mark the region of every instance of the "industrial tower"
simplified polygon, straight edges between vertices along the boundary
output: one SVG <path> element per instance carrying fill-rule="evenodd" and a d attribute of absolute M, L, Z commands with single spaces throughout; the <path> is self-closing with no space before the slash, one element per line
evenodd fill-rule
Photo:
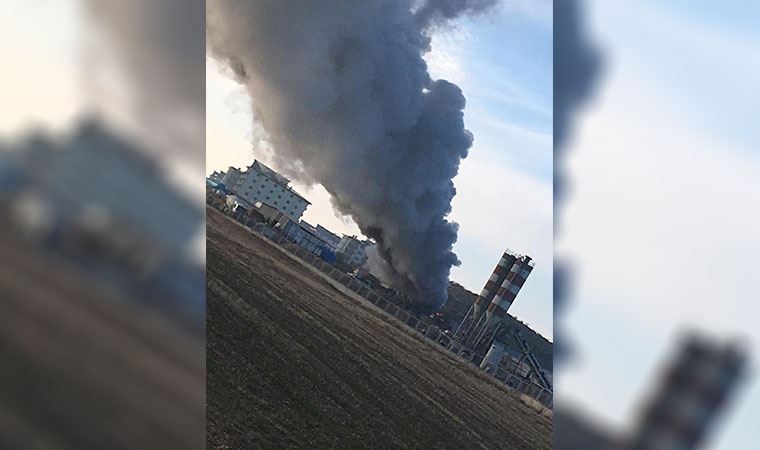
<path fill-rule="evenodd" d="M 530 256 L 517 254 L 508 249 L 503 254 L 496 267 L 457 330 L 456 335 L 465 345 L 474 349 L 493 336 L 534 267 L 534 263 Z"/>

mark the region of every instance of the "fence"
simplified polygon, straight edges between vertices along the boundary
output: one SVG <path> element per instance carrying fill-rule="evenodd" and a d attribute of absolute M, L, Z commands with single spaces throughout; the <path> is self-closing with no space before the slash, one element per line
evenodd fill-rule
<path fill-rule="evenodd" d="M 251 228 L 251 231 L 269 240 L 337 282 L 338 282 L 364 299 L 416 331 L 422 336 L 443 347 L 479 368 L 483 357 L 463 345 L 451 335 L 430 322 L 427 317 L 416 317 L 398 305 L 398 299 L 394 302 L 376 292 L 371 288 L 356 278 L 343 272 L 324 260 L 300 246 L 277 234 L 268 237 Z M 552 407 L 553 393 L 538 384 L 500 368 L 494 371 L 492 366 L 482 370 L 513 390 L 520 392 L 533 398 L 548 408 Z"/>

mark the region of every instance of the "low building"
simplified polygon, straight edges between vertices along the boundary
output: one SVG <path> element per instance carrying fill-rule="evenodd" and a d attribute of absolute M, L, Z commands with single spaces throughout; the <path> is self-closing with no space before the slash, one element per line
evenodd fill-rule
<path fill-rule="evenodd" d="M 331 250 L 336 251 L 341 239 L 339 236 L 331 232 L 327 229 L 321 226 L 322 225 L 317 225 L 315 231 L 317 235 L 321 238 L 330 246 Z"/>
<path fill-rule="evenodd" d="M 245 215 L 254 206 L 239 197 L 235 195 L 227 195 L 225 199 L 226 205 L 230 212 L 241 215 Z"/>
<path fill-rule="evenodd" d="M 303 220 L 300 220 L 299 223 L 300 226 L 304 229 L 314 234 L 316 234 L 316 227 L 313 226 L 307 222 Z"/>
<path fill-rule="evenodd" d="M 367 268 L 363 267 L 358 267 L 354 274 L 355 278 L 361 281 L 370 287 L 374 289 L 381 288 L 383 284 L 381 280 L 372 274 Z"/>
<path fill-rule="evenodd" d="M 357 267 L 362 266 L 367 261 L 367 257 L 365 249 L 368 243 L 369 242 L 360 240 L 355 236 L 350 236 L 344 235 L 341 239 L 336 247 L 336 253 L 342 258 L 344 262 L 350 266 Z"/>
<path fill-rule="evenodd" d="M 276 226 L 291 241 L 296 243 L 306 250 L 334 264 L 335 255 L 328 243 L 315 233 L 315 228 L 303 221 L 297 222 L 290 220 L 284 214 L 278 221 Z"/>
<path fill-rule="evenodd" d="M 218 184 L 224 182 L 223 179 L 224 181 L 225 172 L 224 171 L 218 172 L 220 171 L 215 171 L 207 178 L 212 181 L 213 181 Z"/>
<path fill-rule="evenodd" d="M 234 192 L 235 192 L 235 187 L 239 181 L 242 174 L 240 170 L 234 167 L 230 166 L 226 172 L 221 172 L 225 175 L 222 176 L 222 183 Z"/>

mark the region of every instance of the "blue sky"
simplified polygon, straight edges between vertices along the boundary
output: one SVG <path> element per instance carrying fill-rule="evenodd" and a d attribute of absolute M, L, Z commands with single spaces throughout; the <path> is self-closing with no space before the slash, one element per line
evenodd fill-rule
<path fill-rule="evenodd" d="M 475 136 L 475 143 L 454 181 L 458 192 L 453 204 L 451 218 L 460 224 L 459 240 L 454 248 L 463 264 L 452 271 L 452 278 L 474 292 L 479 292 L 505 248 L 529 254 L 536 260 L 536 268 L 509 312 L 552 339 L 552 206 L 551 199 L 552 159 L 552 33 L 551 2 L 507 2 L 497 11 L 485 16 L 465 19 L 435 35 L 432 52 L 426 57 L 433 77 L 449 79 L 461 86 L 467 99 L 465 123 Z M 267 160 L 267 153 L 257 148 L 251 151 L 251 138 L 258 132 L 252 128 L 245 91 L 224 76 L 213 61 L 209 61 L 207 81 L 207 172 L 228 167 L 248 165 L 253 157 Z M 329 203 L 329 195 L 319 186 L 309 188 L 296 185 L 312 203 L 304 216 L 307 221 L 322 224 L 339 233 L 356 233 L 357 229 L 350 220 L 336 216 Z"/>

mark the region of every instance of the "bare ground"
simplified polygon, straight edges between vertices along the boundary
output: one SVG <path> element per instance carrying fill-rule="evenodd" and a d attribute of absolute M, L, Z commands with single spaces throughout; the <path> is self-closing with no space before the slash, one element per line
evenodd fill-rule
<path fill-rule="evenodd" d="M 336 289 L 322 277 L 284 252 L 208 207 L 207 232 L 207 445 L 211 448 L 301 448 L 496 449 L 551 449 L 552 420 L 535 408 L 529 407 L 517 396 L 457 358 L 404 328 L 400 323 L 389 323 L 379 310 Z"/>

